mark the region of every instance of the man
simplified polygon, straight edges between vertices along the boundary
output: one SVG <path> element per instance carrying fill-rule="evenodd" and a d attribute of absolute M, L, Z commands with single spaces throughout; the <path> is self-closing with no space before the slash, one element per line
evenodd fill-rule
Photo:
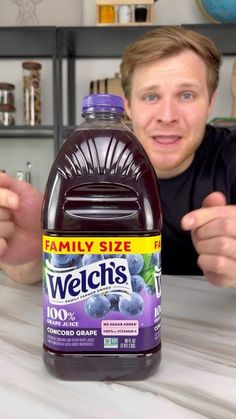
<path fill-rule="evenodd" d="M 177 27 L 165 27 L 149 32 L 141 39 L 128 46 L 121 63 L 122 88 L 124 89 L 126 114 L 132 119 L 133 130 L 149 156 L 160 180 L 164 226 L 163 226 L 163 273 L 171 274 L 204 274 L 211 283 L 225 287 L 236 287 L 236 136 L 225 129 L 218 129 L 205 125 L 214 102 L 217 87 L 221 57 L 213 42 L 196 33 Z M 9 209 L 1 214 L 7 218 L 11 215 L 11 228 L 3 238 L 5 247 L 2 252 L 2 261 L 13 263 L 16 257 L 15 237 L 12 228 L 18 228 L 18 232 L 28 231 L 28 239 L 39 235 L 39 228 L 36 228 L 36 236 L 32 237 L 30 219 L 23 226 L 21 217 L 19 217 L 22 196 L 17 204 L 20 207 L 11 211 L 6 199 L 11 190 L 20 194 L 20 186 L 14 188 L 7 177 L 5 185 L 0 178 L 0 205 Z M 28 253 L 28 260 L 24 256 L 23 250 L 17 263 L 33 261 Z M 31 210 L 38 224 L 38 214 L 33 210 L 34 201 L 31 202 Z M 32 250 L 38 263 L 37 245 Z M 36 198 L 38 210 L 40 199 Z M 1 196 L 5 196 L 5 204 Z"/>
<path fill-rule="evenodd" d="M 164 221 L 163 236 L 163 271 L 168 273 L 191 274 L 200 273 L 199 266 L 210 282 L 223 286 L 236 286 L 236 207 L 230 204 L 236 204 L 236 136 L 228 131 L 205 126 L 214 103 L 221 59 L 218 51 L 212 42 L 196 33 L 179 28 L 164 27 L 148 33 L 140 40 L 130 45 L 124 53 L 121 65 L 122 86 L 124 91 L 126 112 L 131 119 L 135 133 L 145 149 L 159 177 Z M 204 208 L 192 211 L 203 206 Z"/>

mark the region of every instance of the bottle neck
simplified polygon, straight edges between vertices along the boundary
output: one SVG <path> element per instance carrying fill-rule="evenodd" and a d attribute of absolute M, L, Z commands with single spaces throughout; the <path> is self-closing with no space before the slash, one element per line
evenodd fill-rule
<path fill-rule="evenodd" d="M 93 112 L 83 113 L 82 115 L 86 121 L 91 121 L 95 119 L 103 120 L 107 120 L 121 121 L 123 116 L 123 114 L 121 113 L 117 113 L 110 111 L 95 111 L 97 112 Z"/>

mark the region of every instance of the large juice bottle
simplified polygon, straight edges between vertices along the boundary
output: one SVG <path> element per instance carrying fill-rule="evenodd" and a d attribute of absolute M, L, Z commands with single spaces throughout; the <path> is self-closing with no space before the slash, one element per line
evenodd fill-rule
<path fill-rule="evenodd" d="M 123 101 L 118 95 L 89 95 L 83 99 L 83 114 L 85 121 L 66 141 L 59 152 L 51 169 L 46 188 L 42 218 L 43 228 L 43 279 L 44 361 L 47 368 L 54 376 L 69 380 L 91 380 L 142 379 L 153 373 L 160 362 L 161 352 L 160 322 L 161 316 L 161 233 L 162 219 L 156 174 L 143 148 L 130 129 L 123 124 Z"/>

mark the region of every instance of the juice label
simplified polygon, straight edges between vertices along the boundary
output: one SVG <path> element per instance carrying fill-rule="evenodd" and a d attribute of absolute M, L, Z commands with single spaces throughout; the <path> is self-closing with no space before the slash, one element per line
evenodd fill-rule
<path fill-rule="evenodd" d="M 44 342 L 48 348 L 63 352 L 138 352 L 147 351 L 158 346 L 160 342 L 161 300 L 161 236 L 137 237 L 63 237 L 43 235 L 43 306 L 44 328 Z"/>

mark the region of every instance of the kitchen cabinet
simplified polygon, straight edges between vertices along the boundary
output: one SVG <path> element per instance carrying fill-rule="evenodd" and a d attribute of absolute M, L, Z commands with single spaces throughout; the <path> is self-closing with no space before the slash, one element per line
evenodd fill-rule
<path fill-rule="evenodd" d="M 22 61 L 29 60 L 35 60 L 39 61 L 45 58 L 51 60 L 52 70 L 52 80 L 53 80 L 51 93 L 53 98 L 52 121 L 52 125 L 28 126 L 22 124 L 18 125 L 0 128 L 0 139 L 11 138 L 17 140 L 22 138 L 31 140 L 43 138 L 54 138 L 54 150 L 58 150 L 58 126 L 57 93 L 58 89 L 57 64 L 57 27 L 0 27 L 0 60 L 12 60 L 14 66 L 14 60 L 22 59 Z M 23 97 L 22 99 L 22 108 L 23 106 Z"/>

